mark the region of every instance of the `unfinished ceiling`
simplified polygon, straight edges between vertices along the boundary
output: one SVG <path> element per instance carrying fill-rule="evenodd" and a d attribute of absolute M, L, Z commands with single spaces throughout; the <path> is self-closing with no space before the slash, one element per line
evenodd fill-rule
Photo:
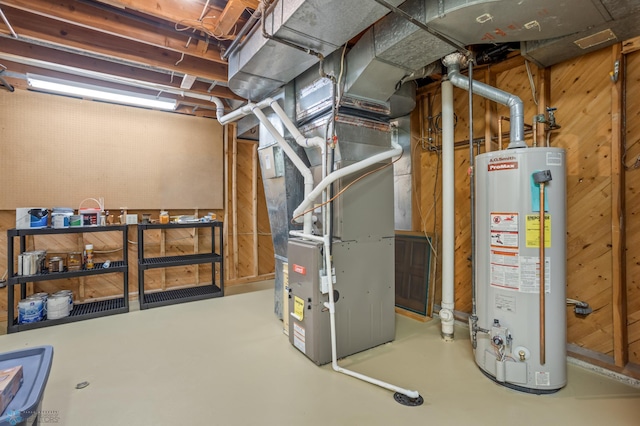
<path fill-rule="evenodd" d="M 0 9 L 6 19 L 0 20 L 0 64 L 7 68 L 2 75 L 6 81 L 18 87 L 26 87 L 26 81 L 19 76 L 28 73 L 78 80 L 77 74 L 84 75 L 83 80 L 104 86 L 109 85 L 91 78 L 81 70 L 160 85 L 230 100 L 242 100 L 227 88 L 227 61 L 220 56 L 258 4 L 258 0 L 105 0 L 101 1 L 79 0 L 46 1 L 38 0 L 0 0 Z M 198 115 L 216 115 L 209 101 L 162 94 L 178 99 L 178 111 Z M 127 90 L 146 91 L 127 87 Z"/>
<path fill-rule="evenodd" d="M 215 109 L 206 97 L 214 96 L 227 100 L 230 109 L 246 98 L 260 97 L 290 80 L 319 59 L 304 53 L 305 47 L 325 55 L 349 40 L 352 48 L 357 40 L 371 38 L 372 44 L 363 46 L 374 57 L 371 63 L 399 68 L 389 78 L 415 73 L 418 67 L 437 60 L 457 45 L 473 46 L 521 42 L 522 55 L 540 66 L 547 66 L 640 35 L 640 0 L 510 0 L 370 0 L 348 1 L 286 0 L 270 1 L 266 31 L 302 47 L 302 51 L 264 38 L 258 20 L 260 0 L 0 0 L 0 80 L 24 89 L 26 73 L 32 73 L 121 88 L 125 78 L 172 90 L 148 90 L 127 86 L 128 90 L 178 99 L 178 112 L 215 117 Z M 421 27 L 398 15 L 391 19 L 388 5 L 400 8 Z M 455 42 L 450 47 L 424 29 L 428 28 Z M 230 49 L 230 45 L 246 38 L 241 49 Z M 182 91 L 197 94 L 202 98 L 183 96 Z M 397 60 L 418 55 L 420 60 Z M 366 63 L 367 69 L 376 70 L 382 65 L 373 66 Z M 344 24 L 353 16 L 357 24 Z"/>

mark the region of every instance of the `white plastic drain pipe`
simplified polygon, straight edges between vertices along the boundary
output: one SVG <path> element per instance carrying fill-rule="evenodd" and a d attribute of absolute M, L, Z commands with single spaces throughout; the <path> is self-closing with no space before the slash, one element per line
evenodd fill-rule
<path fill-rule="evenodd" d="M 453 84 L 446 78 L 441 84 L 442 102 L 442 183 L 443 187 L 442 200 L 442 242 L 443 246 L 442 261 L 442 300 L 439 314 L 441 321 L 441 335 L 446 342 L 454 339 L 454 268 L 455 246 L 455 228 L 454 224 L 455 214 L 454 134 L 453 89 Z"/>
<path fill-rule="evenodd" d="M 297 143 L 303 146 L 319 146 L 324 155 L 325 146 L 324 141 L 320 138 L 314 138 L 308 139 L 304 138 L 279 106 L 276 101 L 271 98 L 267 98 L 257 104 L 252 103 L 248 103 L 244 106 L 235 110 L 228 114 L 224 115 L 224 106 L 222 102 L 219 98 L 213 97 L 210 100 L 216 104 L 216 113 L 219 123 L 223 125 L 230 123 L 250 114 L 254 114 L 265 127 L 270 134 L 274 137 L 278 144 L 302 175 L 304 180 L 304 194 L 306 198 L 312 190 L 314 183 L 312 173 L 283 137 L 263 113 L 262 108 L 269 106 L 274 110 L 287 129 L 291 132 Z M 311 212 L 304 214 L 303 225 L 303 234 L 311 234 L 313 217 Z"/>
<path fill-rule="evenodd" d="M 338 179 L 361 170 L 374 164 L 391 158 L 400 155 L 403 151 L 402 147 L 396 143 L 392 141 L 392 149 L 372 156 L 346 167 L 334 171 L 325 178 L 314 188 L 312 192 L 305 196 L 304 201 L 294 210 L 294 217 L 301 215 L 321 193 L 324 190 L 332 183 Z"/>

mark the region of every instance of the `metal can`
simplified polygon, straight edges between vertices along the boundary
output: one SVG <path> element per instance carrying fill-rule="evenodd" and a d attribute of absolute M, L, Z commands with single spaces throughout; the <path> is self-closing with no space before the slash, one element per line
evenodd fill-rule
<path fill-rule="evenodd" d="M 27 297 L 27 299 L 40 298 L 43 302 L 43 319 L 47 319 L 47 302 L 49 294 L 45 292 L 37 292 L 39 293 L 35 293 L 32 295 Z"/>
<path fill-rule="evenodd" d="M 43 310 L 44 310 L 43 302 L 42 298 L 36 298 L 29 298 L 21 300 L 18 304 L 18 324 L 25 324 L 37 322 L 42 321 L 44 314 Z"/>
<path fill-rule="evenodd" d="M 50 273 L 55 272 L 63 272 L 64 270 L 64 262 L 63 258 L 58 256 L 54 256 L 49 259 L 49 265 L 48 263 Z"/>
<path fill-rule="evenodd" d="M 70 290 L 61 290 L 51 295 L 54 296 L 63 296 L 68 298 L 69 308 L 70 313 L 73 309 L 73 292 Z"/>
<path fill-rule="evenodd" d="M 69 316 L 69 312 L 68 296 L 61 294 L 54 294 L 49 298 L 47 303 L 48 307 L 48 319 L 57 319 Z"/>

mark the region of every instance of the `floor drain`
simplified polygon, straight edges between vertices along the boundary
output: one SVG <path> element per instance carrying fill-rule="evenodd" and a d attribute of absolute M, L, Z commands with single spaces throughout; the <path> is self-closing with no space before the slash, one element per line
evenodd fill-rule
<path fill-rule="evenodd" d="M 396 392 L 394 395 L 394 399 L 399 403 L 406 406 L 418 406 L 422 405 L 424 401 L 422 397 L 420 395 L 416 398 L 411 398 L 406 395 Z"/>

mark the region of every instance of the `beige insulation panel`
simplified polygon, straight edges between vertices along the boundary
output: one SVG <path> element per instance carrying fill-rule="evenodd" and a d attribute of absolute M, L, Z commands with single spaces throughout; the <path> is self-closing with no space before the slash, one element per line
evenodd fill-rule
<path fill-rule="evenodd" d="M 223 208 L 223 135 L 222 128 L 216 120 L 32 92 L 17 89 L 14 93 L 0 90 L 0 176 L 2 183 L 0 194 L 0 209 L 13 209 L 17 207 L 72 207 L 77 209 L 83 199 L 104 197 L 106 209 L 125 207 L 132 209 L 166 209 Z M 86 202 L 82 206 L 93 207 L 96 203 Z"/>

